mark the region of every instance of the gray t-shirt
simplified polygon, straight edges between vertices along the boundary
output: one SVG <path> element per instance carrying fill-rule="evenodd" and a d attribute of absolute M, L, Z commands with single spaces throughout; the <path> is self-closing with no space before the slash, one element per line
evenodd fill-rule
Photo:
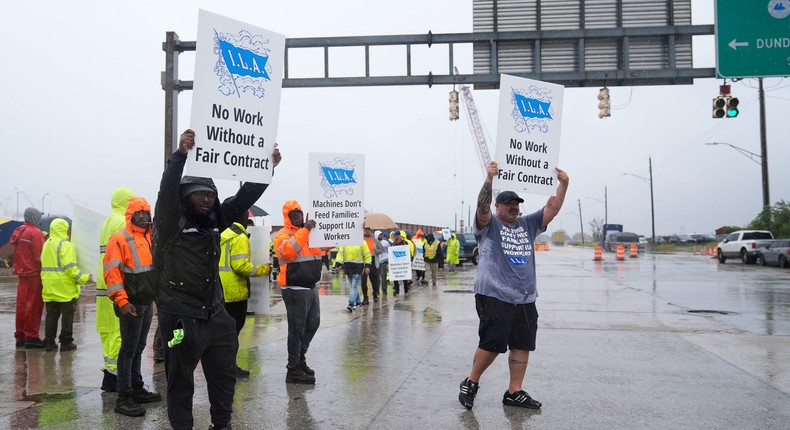
<path fill-rule="evenodd" d="M 495 298 L 507 303 L 517 304 L 534 303 L 538 297 L 536 285 L 535 252 L 533 246 L 536 237 L 542 230 L 543 208 L 531 214 L 517 218 L 514 226 L 507 225 L 493 213 L 489 224 L 481 230 L 477 228 L 476 218 L 474 225 L 474 233 L 478 241 L 479 261 L 474 281 L 475 293 Z"/>

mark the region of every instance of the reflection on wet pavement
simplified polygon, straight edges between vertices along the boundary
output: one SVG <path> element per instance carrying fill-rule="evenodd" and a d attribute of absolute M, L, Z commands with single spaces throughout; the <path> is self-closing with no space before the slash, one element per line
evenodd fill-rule
<path fill-rule="evenodd" d="M 239 339 L 238 365 L 253 374 L 238 383 L 234 405 L 234 427 L 311 429 L 380 427 L 387 428 L 597 428 L 652 427 L 639 413 L 641 394 L 672 391 L 677 400 L 650 398 L 660 404 L 650 411 L 661 428 L 693 423 L 706 427 L 773 428 L 748 421 L 761 412 L 736 407 L 737 420 L 714 411 L 726 403 L 713 394 L 727 380 L 727 390 L 744 390 L 728 396 L 757 396 L 752 402 L 772 404 L 774 417 L 786 417 L 790 407 L 781 403 L 790 391 L 790 370 L 786 360 L 790 333 L 790 271 L 736 263 L 721 265 L 710 259 L 686 255 L 645 255 L 618 263 L 607 253 L 605 262 L 593 262 L 591 249 L 555 249 L 537 254 L 542 347 L 530 363 L 531 393 L 549 406 L 538 412 L 501 407 L 502 381 L 506 379 L 504 359 L 494 364 L 473 412 L 460 408 L 455 399 L 458 382 L 468 370 L 478 335 L 473 290 L 475 268 L 466 266 L 454 273 L 440 272 L 438 288 L 415 284 L 410 293 L 393 296 L 390 285 L 378 301 L 350 314 L 346 309 L 349 286 L 343 274 L 324 274 L 320 286 L 322 323 L 306 359 L 316 371 L 317 385 L 284 384 L 287 323 L 279 288 L 270 287 L 266 313 L 250 314 Z M 165 403 L 147 405 L 145 418 L 122 417 L 113 412 L 115 393 L 100 393 L 102 353 L 95 327 L 95 300 L 85 288 L 75 316 L 75 340 L 80 349 L 64 353 L 14 348 L 13 339 L 16 281 L 14 277 L 0 277 L 0 324 L 8 335 L 0 340 L 0 428 L 168 428 Z M 151 345 L 155 319 L 141 368 L 146 385 L 157 392 L 167 392 L 162 364 L 153 364 Z M 209 425 L 208 402 L 201 366 L 196 370 L 195 415 L 198 429 Z M 599 410 L 586 395 L 592 387 L 613 397 L 611 413 L 599 423 Z M 698 404 L 690 421 L 672 417 L 672 405 L 685 402 Z M 670 377 L 679 371 L 679 378 L 695 378 L 693 386 L 679 385 Z M 638 380 L 647 386 L 645 393 L 632 391 L 628 380 Z M 564 408 L 563 402 L 572 402 L 575 408 Z M 579 422 L 581 416 L 596 417 Z"/>

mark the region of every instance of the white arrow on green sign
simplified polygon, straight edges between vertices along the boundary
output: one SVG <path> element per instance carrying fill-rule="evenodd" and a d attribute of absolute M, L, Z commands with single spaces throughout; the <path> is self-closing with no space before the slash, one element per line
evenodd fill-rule
<path fill-rule="evenodd" d="M 717 72 L 720 78 L 732 78 L 778 76 L 790 76 L 790 0 L 715 0 L 715 22 L 717 65 Z"/>

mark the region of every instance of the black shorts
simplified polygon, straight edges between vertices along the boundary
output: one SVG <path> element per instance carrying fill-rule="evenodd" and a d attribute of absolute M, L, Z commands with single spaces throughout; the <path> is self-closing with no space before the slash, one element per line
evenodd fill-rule
<path fill-rule="evenodd" d="M 479 330 L 479 348 L 490 352 L 503 353 L 510 349 L 515 349 L 529 351 L 534 351 L 538 324 L 538 314 L 535 303 L 523 304 L 512 304 L 506 303 L 492 297 L 476 294 L 475 299 L 477 312 L 480 319 Z"/>

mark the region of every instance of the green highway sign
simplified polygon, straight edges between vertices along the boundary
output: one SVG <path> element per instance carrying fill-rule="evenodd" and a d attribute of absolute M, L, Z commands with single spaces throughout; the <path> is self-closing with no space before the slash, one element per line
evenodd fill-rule
<path fill-rule="evenodd" d="M 771 76 L 790 76 L 790 0 L 715 0 L 715 28 L 717 67 L 717 72 L 720 78 L 762 77 Z"/>

